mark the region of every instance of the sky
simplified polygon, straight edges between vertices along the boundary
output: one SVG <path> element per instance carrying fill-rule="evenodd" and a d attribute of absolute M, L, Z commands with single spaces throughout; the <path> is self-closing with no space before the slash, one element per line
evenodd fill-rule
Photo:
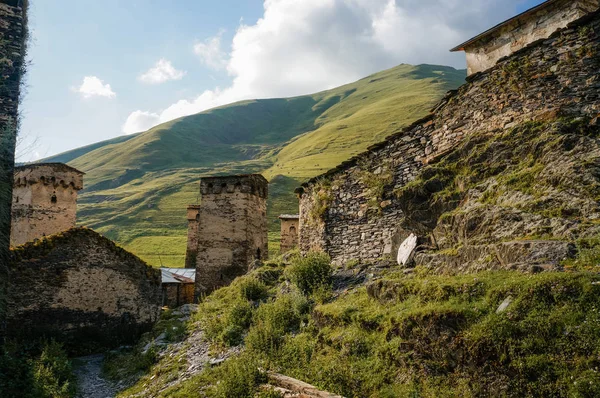
<path fill-rule="evenodd" d="M 136 0 L 31 0 L 29 64 L 21 110 L 22 122 L 17 161 L 32 161 L 103 140 L 143 131 L 173 119 L 244 99 L 286 97 L 313 93 L 342 85 L 399 64 L 437 64 L 466 68 L 464 54 L 448 52 L 452 47 L 512 16 L 542 2 L 537 0 Z"/>

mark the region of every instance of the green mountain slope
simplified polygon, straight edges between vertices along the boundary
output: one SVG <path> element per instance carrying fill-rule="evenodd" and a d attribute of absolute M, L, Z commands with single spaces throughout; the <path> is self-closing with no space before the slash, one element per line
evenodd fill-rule
<path fill-rule="evenodd" d="M 85 186 L 79 201 L 79 222 L 106 235 L 154 265 L 182 266 L 185 254 L 186 236 L 185 207 L 198 201 L 198 181 L 200 177 L 213 174 L 263 173 L 270 181 L 269 221 L 273 250 L 277 249 L 278 213 L 297 212 L 297 201 L 292 190 L 305 179 L 324 172 L 426 114 L 447 90 L 455 88 L 464 82 L 465 72 L 442 66 L 420 65 L 401 65 L 344 86 L 312 95 L 291 98 L 247 101 L 225 106 L 165 123 L 143 133 L 102 142 L 58 155 L 44 161 L 65 161 L 86 173 Z"/>

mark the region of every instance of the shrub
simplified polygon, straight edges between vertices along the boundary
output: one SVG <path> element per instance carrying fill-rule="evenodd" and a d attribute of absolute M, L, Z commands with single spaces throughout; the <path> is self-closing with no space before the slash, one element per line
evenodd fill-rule
<path fill-rule="evenodd" d="M 76 385 L 71 364 L 61 344 L 54 342 L 41 343 L 36 340 L 26 345 L 9 342 L 0 348 L 0 396 L 9 398 L 14 397 L 53 398 L 65 398 L 74 396 Z"/>
<path fill-rule="evenodd" d="M 266 377 L 258 370 L 258 364 L 254 358 L 246 355 L 227 361 L 218 371 L 219 378 L 220 382 L 216 386 L 215 396 L 221 398 L 253 398 L 257 387 L 262 383 L 266 381 Z"/>
<path fill-rule="evenodd" d="M 286 277 L 306 295 L 310 294 L 317 289 L 324 286 L 331 286 L 332 278 L 332 269 L 329 256 L 324 253 L 310 252 L 307 256 L 296 258 L 286 270 Z"/>
<path fill-rule="evenodd" d="M 260 301 L 264 300 L 269 297 L 268 287 L 261 281 L 252 277 L 243 279 L 239 286 L 239 289 L 241 297 L 249 301 Z"/>
<path fill-rule="evenodd" d="M 42 352 L 39 358 L 34 361 L 33 370 L 34 394 L 39 397 L 58 398 L 66 398 L 74 396 L 76 385 L 72 371 L 72 366 L 61 344 L 52 341 L 44 345 Z"/>
<path fill-rule="evenodd" d="M 248 348 L 257 352 L 264 352 L 271 353 L 276 351 L 280 346 L 285 334 L 294 332 L 298 330 L 310 310 L 310 306 L 306 298 L 298 294 L 287 294 L 270 303 L 262 305 L 256 312 L 254 318 L 254 325 L 250 330 L 246 339 L 246 344 Z"/>
<path fill-rule="evenodd" d="M 230 308 L 225 318 L 225 323 L 221 325 L 219 340 L 228 346 L 236 346 L 242 343 L 244 334 L 250 326 L 252 322 L 252 316 L 253 312 L 252 307 L 249 302 L 240 300 L 240 301 L 234 303 Z"/>

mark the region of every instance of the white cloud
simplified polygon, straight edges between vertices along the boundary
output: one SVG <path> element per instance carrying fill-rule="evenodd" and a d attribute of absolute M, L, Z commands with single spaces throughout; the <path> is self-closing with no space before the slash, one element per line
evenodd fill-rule
<path fill-rule="evenodd" d="M 227 57 L 222 49 L 221 33 L 195 46 L 195 51 L 207 65 L 216 69 L 225 65 L 233 84 L 223 89 L 207 90 L 195 98 L 181 100 L 158 113 L 156 124 L 243 99 L 292 96 L 316 92 L 348 83 L 373 73 L 402 63 L 419 64 L 423 63 L 442 64 L 465 68 L 464 54 L 450 54 L 450 48 L 514 14 L 516 5 L 523 0 L 471 0 L 467 8 L 463 0 L 264 0 L 264 16 L 253 25 L 240 24 L 231 44 L 231 54 Z"/>
<path fill-rule="evenodd" d="M 145 131 L 159 124 L 160 118 L 159 114 L 148 112 L 138 110 L 130 114 L 123 126 L 122 131 L 126 134 L 131 134 Z"/>
<path fill-rule="evenodd" d="M 116 97 L 116 93 L 112 91 L 110 84 L 105 84 L 102 80 L 95 76 L 86 76 L 83 80 L 82 84 L 78 87 L 73 88 L 72 90 L 80 94 L 83 98 L 87 99 L 98 96 L 99 97 L 113 98 Z"/>
<path fill-rule="evenodd" d="M 217 35 L 209 38 L 202 42 L 194 44 L 194 53 L 199 56 L 203 64 L 212 69 L 217 70 L 225 69 L 227 65 L 227 54 L 221 49 L 221 41 L 224 30 L 221 30 Z"/>
<path fill-rule="evenodd" d="M 163 58 L 158 61 L 154 67 L 150 69 L 146 72 L 139 76 L 139 80 L 144 83 L 149 84 L 160 84 L 168 81 L 175 80 L 180 80 L 185 76 L 186 72 L 174 68 L 171 62 Z"/>

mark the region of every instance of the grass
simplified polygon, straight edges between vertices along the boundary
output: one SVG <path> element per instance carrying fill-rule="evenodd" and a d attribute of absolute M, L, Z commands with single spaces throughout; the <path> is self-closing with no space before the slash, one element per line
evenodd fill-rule
<path fill-rule="evenodd" d="M 79 223 L 106 235 L 153 265 L 180 266 L 184 264 L 187 222 L 185 217 L 187 205 L 198 202 L 198 181 L 201 176 L 223 174 L 262 173 L 271 181 L 268 208 L 271 254 L 277 254 L 278 214 L 298 212 L 298 204 L 293 190 L 305 180 L 331 168 L 426 114 L 447 90 L 455 88 L 464 82 L 465 72 L 448 67 L 425 65 L 415 66 L 401 65 L 353 83 L 317 94 L 285 99 L 247 101 L 218 108 L 169 122 L 142 133 L 118 138 L 71 151 L 45 160 L 66 162 L 86 172 L 85 189 L 80 196 L 78 212 Z"/>
<path fill-rule="evenodd" d="M 270 370 L 300 379 L 328 391 L 348 397 L 477 397 L 494 396 L 517 397 L 591 397 L 600 394 L 598 349 L 600 342 L 600 277 L 595 263 L 582 272 L 529 274 L 507 271 L 452 276 L 434 275 L 418 267 L 411 276 L 392 269 L 375 282 L 319 301 L 316 293 L 302 294 L 299 288 L 287 285 L 287 270 L 301 266 L 302 259 L 297 258 L 287 265 L 274 263 L 236 280 L 231 286 L 217 291 L 203 301 L 195 320 L 216 347 L 227 343 L 221 332 L 235 326 L 239 328 L 234 345 L 242 344 L 244 351 L 221 366 L 208 369 L 157 394 L 162 397 L 181 397 L 188 396 L 219 397 L 228 396 L 253 397 L 265 379 L 262 371 Z M 125 397 L 148 388 L 156 390 L 159 385 L 152 382 L 172 366 L 172 361 L 166 358 L 155 364 L 137 385 L 121 395 Z M 258 295 L 245 296 L 245 286 L 254 285 L 271 271 L 280 276 L 262 283 Z M 499 305 L 508 299 L 509 305 L 504 311 L 498 311 Z M 589 255 L 582 252 L 581 262 L 587 261 Z"/>

